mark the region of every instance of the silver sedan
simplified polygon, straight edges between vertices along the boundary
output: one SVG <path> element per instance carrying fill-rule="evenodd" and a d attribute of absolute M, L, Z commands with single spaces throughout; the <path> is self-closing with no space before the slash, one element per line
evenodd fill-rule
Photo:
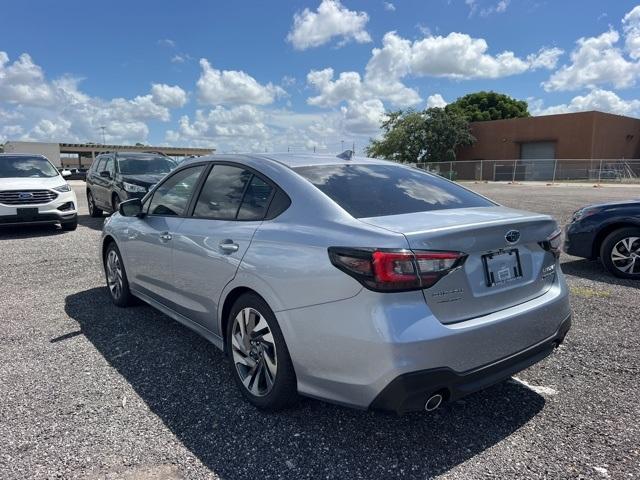
<path fill-rule="evenodd" d="M 290 406 L 300 394 L 359 408 L 383 409 L 398 412 L 435 409 L 440 405 L 496 383 L 544 358 L 564 339 L 571 321 L 567 289 L 559 264 L 560 232 L 551 217 L 506 208 L 437 175 L 386 161 L 345 156 L 283 154 L 279 155 L 217 155 L 189 160 L 167 176 L 143 198 L 123 202 L 118 212 L 106 220 L 102 237 L 102 257 L 112 302 L 123 308 L 139 298 L 202 335 L 227 353 L 233 365 L 233 378 L 248 401 L 260 408 L 273 410 Z"/>

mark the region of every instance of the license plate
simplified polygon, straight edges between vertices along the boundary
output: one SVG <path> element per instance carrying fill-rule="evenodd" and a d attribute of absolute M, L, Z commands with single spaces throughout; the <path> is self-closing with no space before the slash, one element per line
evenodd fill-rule
<path fill-rule="evenodd" d="M 516 248 L 487 254 L 482 256 L 485 272 L 486 284 L 490 287 L 496 285 L 504 284 L 512 281 L 522 276 L 522 272 L 518 250 Z"/>
<path fill-rule="evenodd" d="M 17 216 L 21 218 L 26 220 L 35 219 L 38 215 L 38 208 L 36 207 L 34 208 L 17 208 Z"/>

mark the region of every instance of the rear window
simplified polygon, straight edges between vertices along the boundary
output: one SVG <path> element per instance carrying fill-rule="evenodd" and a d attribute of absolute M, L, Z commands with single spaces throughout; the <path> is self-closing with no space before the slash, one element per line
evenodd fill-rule
<path fill-rule="evenodd" d="M 308 166 L 293 168 L 296 172 L 308 180 L 355 218 L 375 217 L 454 208 L 486 207 L 495 205 L 486 199 L 455 184 L 433 175 L 425 173 L 419 170 L 392 165 L 341 164 L 337 165 Z"/>

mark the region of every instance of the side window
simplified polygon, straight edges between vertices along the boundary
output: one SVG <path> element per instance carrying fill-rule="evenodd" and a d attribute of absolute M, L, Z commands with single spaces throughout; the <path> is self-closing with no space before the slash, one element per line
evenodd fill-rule
<path fill-rule="evenodd" d="M 108 171 L 113 177 L 114 170 L 113 157 L 107 157 L 106 162 L 101 166 L 101 170 L 98 172 L 104 171 Z"/>
<path fill-rule="evenodd" d="M 273 190 L 273 187 L 259 177 L 254 175 L 251 180 L 243 198 L 241 206 L 237 216 L 237 220 L 261 220 L 266 216 Z"/>
<path fill-rule="evenodd" d="M 106 158 L 107 157 L 102 156 L 98 157 L 95 161 L 95 165 L 93 169 L 93 174 L 94 172 L 97 176 L 103 170 L 102 166 L 103 168 Z"/>
<path fill-rule="evenodd" d="M 195 207 L 193 214 L 194 217 L 228 220 L 235 219 L 240 206 L 245 188 L 253 173 L 238 167 L 226 165 L 215 165 L 212 169 L 203 187 Z"/>
<path fill-rule="evenodd" d="M 149 206 L 148 214 L 152 215 L 173 216 L 180 216 L 184 214 L 195 186 L 205 166 L 200 165 L 182 170 L 172 175 L 158 187 L 154 193 Z"/>

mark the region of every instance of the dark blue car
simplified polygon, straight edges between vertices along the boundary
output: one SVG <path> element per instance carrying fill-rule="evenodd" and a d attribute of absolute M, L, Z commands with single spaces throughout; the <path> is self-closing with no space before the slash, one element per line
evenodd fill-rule
<path fill-rule="evenodd" d="M 579 257 L 594 259 L 600 258 L 606 269 L 614 275 L 623 278 L 640 279 L 640 200 L 631 200 L 620 202 L 615 202 L 586 206 L 574 212 L 572 220 L 566 227 L 564 249 L 567 254 Z"/>

